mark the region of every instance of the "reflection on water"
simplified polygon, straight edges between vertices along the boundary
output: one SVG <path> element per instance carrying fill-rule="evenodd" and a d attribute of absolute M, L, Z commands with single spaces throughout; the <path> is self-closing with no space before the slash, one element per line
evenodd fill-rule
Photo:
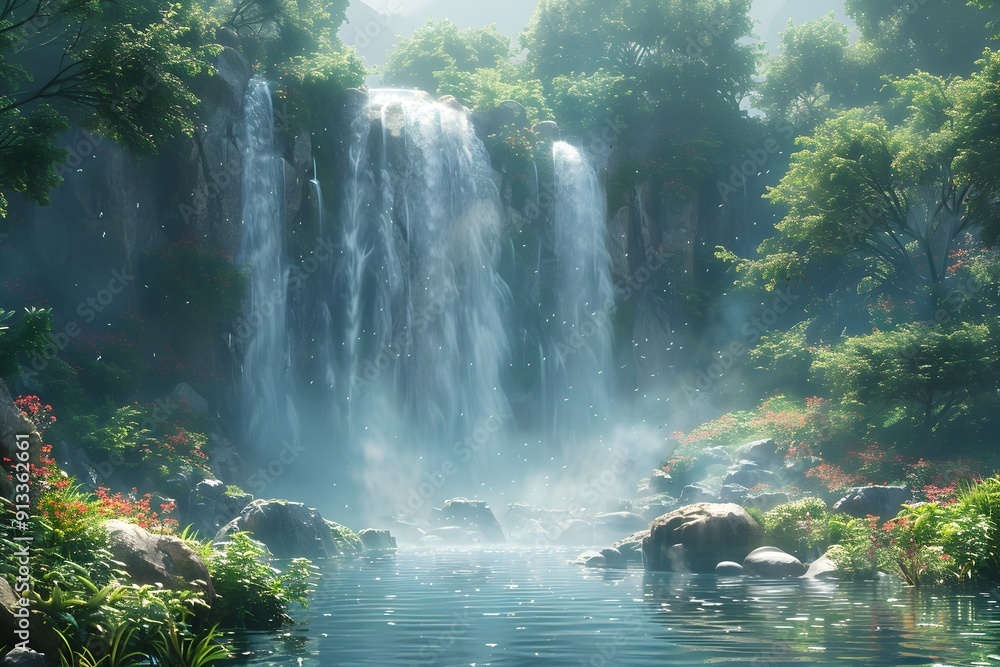
<path fill-rule="evenodd" d="M 779 581 L 622 571 L 588 570 L 566 563 L 576 552 L 550 549 L 544 550 L 442 551 L 406 550 L 394 557 L 326 565 L 310 609 L 296 614 L 300 624 L 281 633 L 245 633 L 230 637 L 247 665 L 383 665 L 497 666 L 562 665 L 580 666 L 745 664 L 782 665 L 1000 665 L 1000 615 L 997 592 L 914 590 L 888 580 L 854 583 Z"/>

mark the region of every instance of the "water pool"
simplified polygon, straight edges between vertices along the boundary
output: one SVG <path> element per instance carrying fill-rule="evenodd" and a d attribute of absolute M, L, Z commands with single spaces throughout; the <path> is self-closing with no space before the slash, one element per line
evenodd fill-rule
<path fill-rule="evenodd" d="M 279 633 L 238 633 L 229 637 L 245 665 L 322 666 L 346 665 L 474 667 L 751 664 L 762 665 L 1000 665 L 1000 591 L 911 589 L 896 581 L 844 582 L 769 581 L 699 575 L 647 573 L 641 570 L 590 570 L 566 563 L 580 550 L 403 550 L 391 557 L 321 564 L 323 575 L 309 609 L 294 612 L 298 624 Z"/>

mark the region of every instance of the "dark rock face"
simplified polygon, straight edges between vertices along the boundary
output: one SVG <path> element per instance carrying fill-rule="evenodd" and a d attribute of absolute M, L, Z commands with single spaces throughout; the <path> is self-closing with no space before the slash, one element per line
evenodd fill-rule
<path fill-rule="evenodd" d="M 250 531 L 255 539 L 261 542 L 278 558 L 288 558 L 303 557 L 312 559 L 359 553 L 362 548 L 360 539 L 343 526 L 326 520 L 315 510 L 300 503 L 275 500 L 256 500 L 243 509 L 240 515 L 219 531 L 216 540 L 224 540 L 231 532 Z"/>
<path fill-rule="evenodd" d="M 777 548 L 764 546 L 757 549 L 747 555 L 743 562 L 743 568 L 749 574 L 766 578 L 800 577 L 806 573 L 807 569 L 797 558 Z"/>
<path fill-rule="evenodd" d="M 911 492 L 905 486 L 867 486 L 852 489 L 833 506 L 833 511 L 845 513 L 857 518 L 863 518 L 870 515 L 886 518 L 895 517 L 901 509 L 901 505 L 910 501 L 912 496 Z"/>
<path fill-rule="evenodd" d="M 15 632 L 18 627 L 18 620 L 16 615 L 19 605 L 19 597 L 4 578 L 0 578 L 0 646 L 12 646 L 18 642 Z"/>
<path fill-rule="evenodd" d="M 605 548 L 599 553 L 605 558 L 606 567 L 611 568 L 623 569 L 627 567 L 628 559 L 619 550 L 612 548 Z"/>
<path fill-rule="evenodd" d="M 469 500 L 464 498 L 454 498 L 446 501 L 441 511 L 440 522 L 447 526 L 456 526 L 471 531 L 482 533 L 488 541 L 499 543 L 506 542 L 503 530 L 486 502 Z"/>
<path fill-rule="evenodd" d="M 675 487 L 675 480 L 667 473 L 662 470 L 654 470 L 650 478 L 648 489 L 651 494 L 669 493 Z"/>
<path fill-rule="evenodd" d="M 663 571 L 676 570 L 678 566 L 675 546 L 680 545 L 683 550 L 684 566 L 692 572 L 712 572 L 718 563 L 725 560 L 740 561 L 761 538 L 764 530 L 739 505 L 701 503 L 684 507 L 654 520 L 649 533 L 643 541 L 642 549 L 646 570 Z"/>
<path fill-rule="evenodd" d="M 122 562 L 135 583 L 142 585 L 149 584 L 162 584 L 165 588 L 197 590 L 204 593 L 205 601 L 211 604 L 215 596 L 207 567 L 198 555 L 184 542 L 173 536 L 151 534 L 139 526 L 116 520 L 109 520 L 104 524 L 108 534 L 110 550 L 116 560 Z"/>
<path fill-rule="evenodd" d="M 645 537 L 649 535 L 649 529 L 639 531 L 614 543 L 612 548 L 620 553 L 629 562 L 642 562 L 642 543 Z"/>

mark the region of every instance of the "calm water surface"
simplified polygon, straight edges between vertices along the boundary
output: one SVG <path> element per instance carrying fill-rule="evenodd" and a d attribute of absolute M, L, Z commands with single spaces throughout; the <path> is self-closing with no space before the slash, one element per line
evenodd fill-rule
<path fill-rule="evenodd" d="M 338 665 L 515 666 L 584 666 L 745 664 L 782 665 L 1000 665 L 1000 591 L 915 590 L 890 581 L 849 583 L 753 580 L 702 575 L 650 574 L 638 569 L 619 571 L 590 570 L 567 564 L 580 550 L 403 550 L 394 557 L 325 564 L 310 609 L 294 614 L 300 624 L 280 634 L 250 633 L 230 637 L 246 664 L 321 667 Z"/>

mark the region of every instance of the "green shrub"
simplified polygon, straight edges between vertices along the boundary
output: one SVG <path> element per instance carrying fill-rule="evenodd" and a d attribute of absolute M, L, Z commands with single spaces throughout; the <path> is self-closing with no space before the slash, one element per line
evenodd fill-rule
<path fill-rule="evenodd" d="M 782 504 L 763 514 L 760 522 L 765 531 L 765 541 L 769 546 L 773 546 L 795 555 L 801 559 L 808 559 L 820 554 L 826 549 L 829 543 L 829 525 L 830 514 L 824 501 L 816 498 L 804 498 L 800 500 Z"/>
<path fill-rule="evenodd" d="M 293 559 L 283 573 L 264 562 L 265 550 L 250 538 L 249 534 L 240 532 L 232 535 L 229 542 L 220 550 L 213 552 L 207 563 L 218 599 L 213 607 L 213 614 L 223 626 L 253 629 L 275 628 L 291 621 L 286 610 L 290 602 L 297 602 L 303 606 L 308 605 L 309 584 L 315 569 L 307 559 Z"/>

